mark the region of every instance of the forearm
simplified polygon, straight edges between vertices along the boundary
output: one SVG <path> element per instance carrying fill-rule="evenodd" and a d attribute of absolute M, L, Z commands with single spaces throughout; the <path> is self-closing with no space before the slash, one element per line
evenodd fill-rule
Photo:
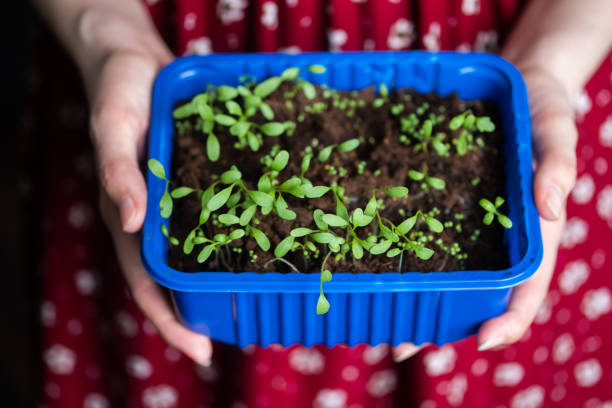
<path fill-rule="evenodd" d="M 545 69 L 561 83 L 572 98 L 584 85 L 609 51 L 612 44 L 612 0 L 533 0 L 528 5 L 505 45 L 502 54 L 506 58 L 515 63 L 522 69 Z"/>
<path fill-rule="evenodd" d="M 142 2 L 138 0 L 32 0 L 36 7 L 74 59 L 85 77 L 95 73 L 96 67 L 113 52 L 121 50 L 137 53 L 149 53 L 163 55 L 168 52 L 161 38 L 156 31 Z"/>

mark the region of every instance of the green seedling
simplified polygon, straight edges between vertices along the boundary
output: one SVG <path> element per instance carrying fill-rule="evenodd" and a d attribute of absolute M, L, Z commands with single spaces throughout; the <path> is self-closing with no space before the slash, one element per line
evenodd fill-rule
<path fill-rule="evenodd" d="M 483 218 L 483 223 L 487 225 L 491 224 L 494 218 L 497 218 L 497 220 L 501 226 L 507 229 L 512 228 L 512 221 L 506 216 L 500 213 L 497 209 L 505 202 L 504 198 L 497 196 L 494 203 L 484 198 L 479 201 L 479 205 L 487 212 Z"/>
<path fill-rule="evenodd" d="M 327 161 L 334 150 L 338 150 L 340 152 L 344 153 L 352 151 L 356 149 L 360 144 L 359 139 L 353 138 L 355 139 L 350 139 L 341 143 L 336 145 L 337 144 L 327 146 L 320 151 L 318 155 L 318 160 L 322 162 Z"/>
<path fill-rule="evenodd" d="M 488 116 L 477 117 L 469 110 L 466 111 L 452 118 L 449 123 L 449 129 L 452 131 L 460 131 L 459 136 L 453 140 L 453 144 L 455 144 L 458 155 L 465 155 L 468 150 L 475 150 L 476 146 L 474 145 L 475 135 L 476 132 L 485 133 L 490 133 L 495 131 L 495 125 Z M 484 145 L 484 141 L 482 139 L 476 138 L 478 145 Z"/>
<path fill-rule="evenodd" d="M 414 170 L 408 170 L 408 177 L 415 181 L 422 181 L 421 186 L 422 190 L 426 190 L 430 187 L 438 190 L 442 190 L 447 186 L 444 180 L 440 178 L 434 177 L 428 175 L 428 167 L 424 165 L 421 172 Z"/>
<path fill-rule="evenodd" d="M 379 97 L 373 100 L 372 106 L 378 108 L 384 105 L 389 103 L 389 90 L 385 83 L 381 83 L 379 86 Z"/>

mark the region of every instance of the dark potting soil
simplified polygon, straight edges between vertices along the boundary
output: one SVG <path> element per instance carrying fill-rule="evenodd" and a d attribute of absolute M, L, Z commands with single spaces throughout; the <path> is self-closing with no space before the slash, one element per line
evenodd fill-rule
<path fill-rule="evenodd" d="M 226 127 L 217 126 L 216 131 L 222 148 L 219 161 L 211 162 L 205 154 L 206 136 L 192 126 L 180 136 L 175 131 L 171 178 L 174 187 L 183 186 L 205 189 L 213 183 L 213 175 L 219 175 L 236 164 L 249 188 L 255 188 L 262 171 L 260 160 L 276 144 L 290 153 L 289 165 L 278 175 L 281 181 L 300 173 L 301 159 L 307 146 L 313 146 L 314 156 L 306 176 L 313 184 L 330 186 L 334 181 L 344 188 L 349 214 L 356 207 L 364 208 L 373 190 L 396 186 L 409 187 L 408 198 L 394 198 L 381 194 L 376 194 L 385 204 L 381 214 L 396 225 L 419 210 L 427 212 L 436 207 L 441 211 L 435 218 L 446 224 L 443 232 L 434 236 L 443 240 L 441 246 L 432 241 L 425 244 L 436 252 L 428 261 L 420 260 L 411 252 L 404 253 L 402 271 L 419 272 L 468 270 L 496 270 L 508 267 L 509 263 L 503 244 L 503 229 L 496 221 L 488 227 L 482 223 L 484 211 L 477 203 L 482 197 L 493 201 L 498 196 L 504 196 L 504 177 L 501 150 L 503 138 L 499 113 L 491 103 L 461 101 L 455 93 L 445 98 L 435 94 L 421 94 L 409 89 L 389 93 L 390 103 L 377 108 L 371 104 L 378 96 L 372 88 L 356 92 L 337 92 L 344 98 L 362 100 L 366 103 L 356 107 L 352 117 L 347 116 L 347 110 L 333 106 L 331 99 L 325 99 L 321 88 L 317 88 L 317 98 L 307 100 L 300 91 L 292 100 L 293 108 L 287 107 L 284 92 L 290 87 L 287 82 L 265 100 L 275 112 L 274 121 L 294 121 L 297 125 L 293 135 L 284 134 L 278 137 L 264 136 L 264 145 L 257 151 L 234 149 L 235 137 L 229 134 Z M 334 214 L 336 206 L 333 194 L 329 193 L 318 199 L 301 199 L 285 194 L 290 209 L 298 214 L 293 222 L 282 219 L 273 213 L 263 217 L 258 209 L 256 216 L 261 222 L 257 225 L 271 241 L 271 250 L 263 252 L 253 239 L 248 237 L 229 243 L 230 247 L 242 247 L 241 255 L 234 252 L 226 265 L 217 267 L 213 256 L 202 265 L 197 262 L 198 247 L 189 255 L 183 254 L 182 243 L 187 235 L 197 224 L 201 206 L 194 194 L 175 201 L 169 229 L 171 235 L 180 239 L 181 245 L 170 247 L 167 264 L 184 272 L 219 270 L 262 272 L 271 271 L 290 272 L 291 268 L 279 261 L 265 263 L 274 258 L 273 251 L 277 244 L 298 226 L 316 229 L 312 216 L 313 207 Z M 490 116 L 497 128 L 493 133 L 478 134 L 485 144 L 460 156 L 452 143 L 449 157 L 441 157 L 429 146 L 427 151 L 415 151 L 416 140 L 411 137 L 411 146 L 400 143 L 400 117 L 418 111 L 421 122 L 432 113 L 444 116 L 444 120 L 433 127 L 433 135 L 440 131 L 452 137 L 458 136 L 459 131 L 449 131 L 449 119 L 469 109 L 477 116 Z M 326 265 L 331 271 L 356 272 L 398 272 L 399 256 L 389 258 L 383 254 L 375 256 L 366 253 L 361 260 L 353 260 L 349 250 L 345 260 L 336 261 L 332 255 Z M 305 259 L 300 249 L 283 257 L 303 272 L 319 272 L 325 248 L 319 244 L 322 254 L 319 259 Z M 356 150 L 345 153 L 334 152 L 323 164 L 315 158 L 321 147 L 339 143 L 357 137 L 362 141 Z M 426 164 L 429 175 L 446 180 L 446 189 L 421 188 L 422 181 L 414 181 L 406 175 L 410 169 L 421 171 Z M 210 221 L 203 227 L 208 238 L 217 233 L 227 233 L 233 228 L 212 226 Z M 459 259 L 440 246 L 449 247 L 456 242 L 468 259 Z M 328 107 L 321 113 L 305 113 L 305 107 L 323 101 Z M 391 114 L 390 105 L 403 104 L 405 110 L 399 115 Z M 427 226 L 420 220 L 415 227 L 427 233 Z M 252 121 L 259 123 L 267 122 L 259 113 Z M 258 256 L 255 262 L 250 262 L 249 249 Z M 337 174 L 341 167 L 347 171 L 343 178 Z M 364 161 L 363 173 L 359 174 L 358 165 Z M 507 214 L 507 204 L 499 209 Z M 304 114 L 303 121 L 297 121 L 300 113 Z"/>

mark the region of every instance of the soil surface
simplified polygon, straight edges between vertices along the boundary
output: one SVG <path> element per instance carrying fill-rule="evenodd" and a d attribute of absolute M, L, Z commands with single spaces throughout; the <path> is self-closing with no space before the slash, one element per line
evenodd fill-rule
<path fill-rule="evenodd" d="M 297 125 L 293 136 L 264 137 L 264 146 L 257 152 L 236 149 L 232 146 L 236 140 L 223 126 L 216 126 L 215 131 L 221 143 L 221 156 L 215 163 L 207 159 L 205 148 L 206 139 L 202 132 L 188 129 L 180 136 L 175 131 L 171 178 L 174 186 L 188 186 L 205 190 L 213 181 L 213 175 L 218 175 L 235 165 L 239 168 L 248 187 L 254 189 L 262 172 L 260 160 L 276 144 L 290 153 L 289 165 L 279 175 L 281 181 L 299 173 L 304 149 L 310 145 L 316 154 L 306 175 L 314 185 L 330 185 L 334 181 L 345 188 L 349 213 L 356 207 L 364 208 L 372 190 L 405 185 L 409 190 L 408 198 L 392 198 L 383 194 L 376 195 L 383 200 L 385 208 L 380 213 L 396 225 L 418 210 L 426 212 L 436 207 L 441 211 L 436 218 L 447 225 L 442 233 L 433 235 L 442 240 L 442 246 L 430 241 L 425 245 L 436 252 L 428 261 L 421 260 L 409 252 L 404 253 L 401 270 L 407 272 L 421 272 L 483 269 L 494 270 L 508 267 L 508 258 L 503 243 L 503 229 L 495 220 L 490 227 L 483 224 L 484 211 L 477 203 L 482 197 L 494 201 L 496 196 L 505 196 L 503 166 L 501 154 L 502 136 L 499 113 L 491 103 L 461 101 L 454 93 L 446 98 L 433 94 L 421 94 L 409 89 L 393 91 L 389 94 L 390 103 L 377 108 L 371 104 L 378 96 L 372 88 L 356 92 L 337 92 L 344 98 L 366 101 L 354 109 L 354 116 L 348 117 L 346 109 L 336 108 L 318 87 L 316 99 L 307 100 L 300 91 L 292 101 L 293 107 L 287 107 L 284 94 L 289 85 L 285 83 L 265 100 L 275 112 L 274 121 L 293 120 Z M 291 272 L 291 268 L 284 263 L 276 261 L 265 263 L 274 258 L 273 249 L 294 228 L 301 226 L 316 229 L 312 216 L 312 207 L 334 214 L 336 205 L 332 194 L 328 193 L 320 199 L 299 199 L 287 194 L 283 195 L 292 210 L 297 213 L 297 220 L 285 221 L 273 213 L 263 217 L 258 210 L 256 216 L 261 222 L 256 226 L 264 231 L 272 244 L 270 252 L 263 252 L 250 237 L 232 242 L 230 247 L 242 247 L 241 255 L 234 252 L 225 265 L 215 265 L 214 256 L 202 264 L 197 263 L 198 246 L 189 256 L 182 252 L 182 243 L 189 232 L 196 226 L 201 206 L 194 194 L 174 201 L 174 209 L 170 222 L 170 234 L 180 240 L 181 245 L 171 247 L 168 258 L 169 265 L 181 271 L 225 270 L 263 272 L 268 271 Z M 444 132 L 448 141 L 460 133 L 449 130 L 449 120 L 469 108 L 477 116 L 490 116 L 497 128 L 493 133 L 476 133 L 485 143 L 460 156 L 452 143 L 449 157 L 439 156 L 430 146 L 426 151 L 415 151 L 416 141 L 412 136 L 410 146 L 400 142 L 401 128 L 399 117 L 418 111 L 421 122 L 432 113 L 445 118 L 434 126 L 433 133 Z M 349 250 L 346 260 L 329 259 L 326 267 L 332 271 L 357 272 L 396 272 L 399 268 L 399 257 L 389 258 L 384 255 L 371 256 L 367 252 L 361 260 L 353 260 Z M 316 155 L 322 146 L 339 143 L 352 138 L 359 138 L 362 142 L 356 150 L 345 153 L 334 152 L 325 163 L 318 162 Z M 445 190 L 422 189 L 421 182 L 414 181 L 407 175 L 410 169 L 421 171 L 426 164 L 429 175 L 446 180 Z M 299 249 L 283 257 L 302 272 L 319 272 L 322 259 L 306 259 Z M 230 228 L 208 224 L 204 225 L 206 236 L 229 232 Z M 304 113 L 306 106 L 311 106 L 317 102 L 327 103 L 327 108 L 321 113 Z M 456 242 L 467 258 L 461 259 L 440 248 L 449 247 Z M 399 116 L 391 113 L 391 106 L 401 104 L 405 107 Z M 415 228 L 429 234 L 425 224 L 420 220 Z M 258 256 L 255 263 L 247 254 L 251 249 Z M 252 121 L 260 123 L 268 122 L 259 114 Z M 347 174 L 341 178 L 337 170 L 342 167 Z M 499 210 L 507 215 L 507 203 Z M 304 114 L 303 121 L 297 121 L 300 113 Z"/>

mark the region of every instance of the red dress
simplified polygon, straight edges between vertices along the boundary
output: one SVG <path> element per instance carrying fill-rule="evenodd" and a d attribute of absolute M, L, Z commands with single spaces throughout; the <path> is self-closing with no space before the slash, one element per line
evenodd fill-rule
<path fill-rule="evenodd" d="M 97 192 L 91 147 L 88 143 L 85 103 L 70 62 L 57 57 L 57 48 L 45 48 L 45 69 L 32 76 L 40 105 L 32 105 L 26 115 L 29 132 L 47 143 L 44 153 L 46 168 L 43 190 L 47 202 L 44 211 L 43 297 L 40 307 L 43 338 L 43 407 L 98 408 L 129 406 L 151 408 L 190 407 L 275 407 L 354 408 L 409 406 L 431 408 L 448 406 L 528 408 L 559 406 L 592 408 L 612 406 L 612 354 L 605 351 L 605 344 L 612 344 L 612 302 L 608 275 L 612 254 L 607 238 L 612 229 L 612 187 L 607 163 L 612 162 L 612 60 L 609 56 L 581 94 L 576 105 L 580 136 L 578 182 L 568 202 L 568 221 L 551 290 L 532 327 L 520 342 L 501 351 L 477 352 L 473 338 L 439 348 L 429 347 L 407 363 L 393 364 L 389 346 L 257 348 L 240 349 L 217 343 L 212 367 L 198 367 L 175 349 L 167 345 L 130 299 L 112 254 L 110 242 L 97 211 Z M 146 0 L 155 23 L 178 54 L 245 51 L 379 50 L 434 49 L 496 51 L 519 13 L 518 0 L 449 0 L 443 1 L 375 0 Z"/>

